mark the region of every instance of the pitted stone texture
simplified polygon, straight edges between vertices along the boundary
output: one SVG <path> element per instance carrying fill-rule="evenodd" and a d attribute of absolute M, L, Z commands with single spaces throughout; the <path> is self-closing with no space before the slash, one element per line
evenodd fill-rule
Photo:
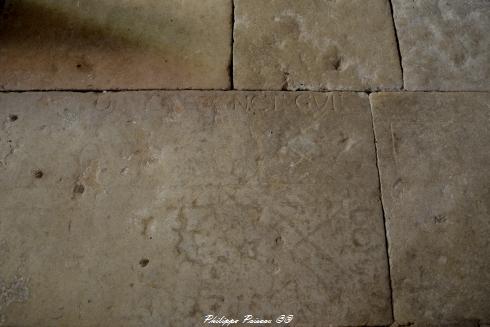
<path fill-rule="evenodd" d="M 8 249 L 2 257 L 1 274 L 8 281 L 16 274 L 27 279 L 30 297 L 26 303 L 11 303 L 4 312 L 7 324 L 27 326 L 67 325 L 88 326 L 198 326 L 205 314 L 236 316 L 248 314 L 270 318 L 283 314 L 295 314 L 295 326 L 358 325 L 385 325 L 391 322 L 389 283 L 369 101 L 365 94 L 210 92 L 131 92 L 127 93 L 29 93 L 1 95 L 0 237 Z"/>
<path fill-rule="evenodd" d="M 395 319 L 402 324 L 417 321 L 440 321 L 490 320 L 490 244 L 488 240 L 490 233 L 490 173 L 488 166 L 490 159 L 490 95 L 482 93 L 382 93 L 371 95 L 382 185 L 382 194 L 386 213 Z"/>
<path fill-rule="evenodd" d="M 490 90 L 490 33 L 490 0 L 471 0 L 459 1 L 437 0 L 393 0 L 395 22 L 400 45 L 404 75 L 405 88 L 409 90 L 426 90 L 473 91 Z"/>
<path fill-rule="evenodd" d="M 397 89 L 401 87 L 401 73 L 389 3 L 385 0 L 342 0 L 338 1 L 316 0 L 301 1 L 291 0 L 235 0 L 234 52 L 234 86 L 239 89 L 310 90 L 362 90 Z"/>
<path fill-rule="evenodd" d="M 29 89 L 129 89 L 156 88 L 179 89 L 185 88 L 202 89 L 226 89 L 230 87 L 229 68 L 231 52 L 232 18 L 232 8 L 230 0 L 209 0 L 205 1 L 175 0 L 162 1 L 158 0 L 122 1 L 108 0 L 7 0 L 0 22 L 0 89 L 24 90 Z"/>

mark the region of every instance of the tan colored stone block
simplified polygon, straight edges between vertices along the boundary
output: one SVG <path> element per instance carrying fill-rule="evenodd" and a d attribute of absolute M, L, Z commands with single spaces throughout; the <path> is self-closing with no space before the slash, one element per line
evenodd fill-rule
<path fill-rule="evenodd" d="M 392 327 L 485 327 L 484 325 L 480 325 L 478 321 L 476 320 L 465 320 L 467 321 L 449 322 L 417 322 L 413 323 L 401 324 L 395 323 L 390 326 Z"/>
<path fill-rule="evenodd" d="M 486 91 L 490 90 L 490 1 L 484 0 L 449 1 L 444 0 L 393 0 L 394 15 L 403 63 L 405 88 L 411 90 Z"/>
<path fill-rule="evenodd" d="M 29 93 L 0 95 L 1 129 L 0 205 L 1 275 L 7 285 L 20 281 L 17 293 L 9 292 L 2 310 L 6 323 L 30 326 L 50 325 L 105 326 L 197 326 L 205 314 L 239 317 L 248 313 L 270 319 L 283 314 L 294 314 L 296 326 L 328 325 L 387 324 L 392 320 L 387 265 L 369 101 L 366 94 L 210 92 L 75 93 Z"/>
<path fill-rule="evenodd" d="M 107 0 L 7 0 L 0 24 L 0 89 L 22 90 L 29 89 L 126 89 L 157 88 L 180 89 L 184 88 L 203 89 L 228 89 L 230 85 L 228 69 L 230 64 L 232 31 L 232 6 L 230 0 L 209 0 L 205 1 L 177 0 L 162 1 L 156 0 L 123 1 Z"/>
<path fill-rule="evenodd" d="M 363 90 L 396 89 L 401 87 L 401 73 L 389 3 L 385 0 L 347 0 L 334 1 L 318 0 L 299 1 L 291 0 L 235 0 L 234 53 L 234 84 L 236 89 L 313 90 Z"/>
<path fill-rule="evenodd" d="M 488 240 L 490 233 L 489 217 L 490 199 L 490 172 L 488 168 L 490 160 L 490 94 L 480 93 L 382 93 L 371 95 L 382 185 L 383 202 L 386 214 L 395 318 L 397 322 L 485 320 L 490 320 L 490 244 Z"/>
<path fill-rule="evenodd" d="M 449 323 L 416 323 L 412 326 L 417 327 L 481 327 L 477 320 L 473 320 L 475 321 L 461 321 Z"/>

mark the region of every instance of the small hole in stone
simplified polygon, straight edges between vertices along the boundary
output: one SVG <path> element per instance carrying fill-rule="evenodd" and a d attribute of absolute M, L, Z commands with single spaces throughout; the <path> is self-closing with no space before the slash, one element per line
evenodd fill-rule
<path fill-rule="evenodd" d="M 141 259 L 139 263 L 141 267 L 146 267 L 149 263 L 149 259 L 145 258 Z"/>
<path fill-rule="evenodd" d="M 337 57 L 332 63 L 332 65 L 334 69 L 335 70 L 339 70 L 341 66 L 342 62 L 342 58 L 341 57 Z"/>
<path fill-rule="evenodd" d="M 9 115 L 9 120 L 12 122 L 16 121 L 17 119 L 18 121 L 18 116 L 14 114 L 13 115 Z"/>
<path fill-rule="evenodd" d="M 44 174 L 43 171 L 39 170 L 35 170 L 33 173 L 34 177 L 39 179 L 43 177 Z"/>
<path fill-rule="evenodd" d="M 85 190 L 85 189 L 84 185 L 80 184 L 76 184 L 73 191 L 74 193 L 83 194 Z"/>
<path fill-rule="evenodd" d="M 82 63 L 81 65 L 80 63 L 76 65 L 77 68 L 81 68 L 82 67 Z"/>

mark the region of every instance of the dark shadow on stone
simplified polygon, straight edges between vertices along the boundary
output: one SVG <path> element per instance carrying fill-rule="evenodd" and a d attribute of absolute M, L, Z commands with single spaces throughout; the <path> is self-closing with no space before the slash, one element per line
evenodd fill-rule
<path fill-rule="evenodd" d="M 0 89 L 27 85 L 25 89 L 40 88 L 53 89 L 88 88 L 93 89 L 101 86 L 108 89 L 133 88 L 140 86 L 161 87 L 161 83 L 183 85 L 199 75 L 200 67 L 207 67 L 201 54 L 195 51 L 197 41 L 202 40 L 202 33 L 198 24 L 189 24 L 190 17 L 180 14 L 174 17 L 172 12 L 166 12 L 167 6 L 154 7 L 111 0 L 82 0 L 79 7 L 76 1 L 64 1 L 0 0 L 3 7 L 0 18 L 0 67 L 5 75 L 0 83 Z"/>
<path fill-rule="evenodd" d="M 15 42 L 22 44 L 33 42 L 49 43 L 55 46 L 74 46 L 115 47 L 136 46 L 140 48 L 160 48 L 171 45 L 152 43 L 152 38 L 158 36 L 158 32 L 163 27 L 165 21 L 175 24 L 175 18 L 162 16 L 149 18 L 147 14 L 143 14 L 127 6 L 118 5 L 110 6 L 101 1 L 83 0 L 85 6 L 91 2 L 90 9 L 109 13 L 105 22 L 91 17 L 90 11 L 86 12 L 74 10 L 70 13 L 68 6 L 58 8 L 54 6 L 49 8 L 30 1 L 20 0 L 10 1 L 0 0 L 0 7 L 3 7 L 0 25 L 0 38 L 2 43 Z M 192 33 L 183 32 L 187 35 Z"/>

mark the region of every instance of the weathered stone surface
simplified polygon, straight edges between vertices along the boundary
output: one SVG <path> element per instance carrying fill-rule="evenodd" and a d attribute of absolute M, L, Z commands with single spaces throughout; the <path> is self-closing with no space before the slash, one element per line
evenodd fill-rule
<path fill-rule="evenodd" d="M 165 1 L 155 0 L 124 1 L 106 0 L 14 0 L 7 0 L 0 22 L 0 89 L 79 89 L 186 88 L 226 89 L 230 87 L 229 68 L 231 52 L 232 24 L 232 6 L 229 0 L 186 1 L 176 0 Z"/>
<path fill-rule="evenodd" d="M 469 91 L 490 90 L 490 32 L 490 1 L 484 0 L 449 1 L 445 0 L 393 0 L 395 22 L 400 45 L 404 75 L 405 88 L 409 90 L 438 90 Z"/>
<path fill-rule="evenodd" d="M 382 192 L 387 222 L 395 319 L 402 324 L 417 321 L 435 321 L 490 320 L 490 246 L 488 239 L 490 232 L 490 172 L 488 168 L 490 160 L 490 95 L 482 93 L 382 93 L 371 95 L 382 185 Z"/>
<path fill-rule="evenodd" d="M 390 326 L 393 327 L 484 327 L 486 326 L 479 324 L 480 323 L 476 320 L 466 320 L 468 321 L 449 322 L 443 323 L 445 322 L 440 322 L 436 323 L 432 322 L 418 322 L 405 324 L 401 324 L 395 323 Z"/>
<path fill-rule="evenodd" d="M 483 327 L 475 320 L 471 321 L 461 321 L 449 323 L 416 323 L 412 326 L 417 327 Z"/>
<path fill-rule="evenodd" d="M 2 307 L 5 323 L 26 326 L 68 325 L 85 326 L 198 326 L 206 313 L 234 317 L 250 314 L 270 319 L 283 314 L 295 314 L 295 326 L 358 325 L 385 325 L 391 322 L 389 283 L 369 102 L 366 94 L 210 92 L 130 92 L 126 93 L 38 93 L 4 94 L 0 96 L 1 127 L 0 206 L 0 276 L 9 284 L 21 280 L 18 294 Z"/>
<path fill-rule="evenodd" d="M 396 89 L 401 87 L 401 72 L 389 3 L 385 0 L 330 1 L 322 0 L 303 1 L 289 0 L 235 0 L 234 52 L 234 86 L 239 89 L 253 89 L 296 90 L 300 89 L 319 90 L 359 90 Z"/>

